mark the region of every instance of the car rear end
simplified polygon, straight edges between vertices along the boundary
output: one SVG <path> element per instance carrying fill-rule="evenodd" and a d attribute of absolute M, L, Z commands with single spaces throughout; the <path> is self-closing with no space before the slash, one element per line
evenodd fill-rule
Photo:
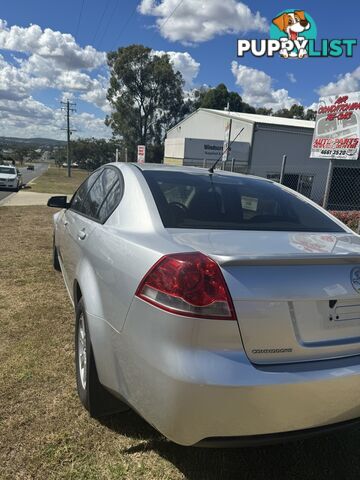
<path fill-rule="evenodd" d="M 127 399 L 145 418 L 170 439 L 184 445 L 221 443 L 243 440 L 247 443 L 294 435 L 348 422 L 360 417 L 360 295 L 360 238 L 305 200 L 293 196 L 280 187 L 246 179 L 237 181 L 220 174 L 194 179 L 197 174 L 167 176 L 157 173 L 148 175 L 145 170 L 144 175 L 154 197 L 173 249 L 148 268 L 145 261 L 143 275 L 128 313 L 123 333 L 125 350 L 118 354 L 127 387 Z M 225 192 L 231 192 L 229 204 Z M 187 208 L 172 205 L 182 203 Z M 129 366 L 122 366 L 126 358 Z"/>

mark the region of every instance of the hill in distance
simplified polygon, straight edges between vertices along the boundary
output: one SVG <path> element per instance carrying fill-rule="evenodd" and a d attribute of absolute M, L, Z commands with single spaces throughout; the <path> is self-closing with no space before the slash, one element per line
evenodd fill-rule
<path fill-rule="evenodd" d="M 29 145 L 38 147 L 51 146 L 61 146 L 66 145 L 65 141 L 58 140 L 45 138 L 30 138 L 8 137 L 0 136 L 0 146 L 21 146 L 19 145 L 29 146 Z"/>

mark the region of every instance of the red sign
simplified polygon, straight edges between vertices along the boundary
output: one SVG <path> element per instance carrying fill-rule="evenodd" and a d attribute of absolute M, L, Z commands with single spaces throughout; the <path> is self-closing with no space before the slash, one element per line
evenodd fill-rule
<path fill-rule="evenodd" d="M 320 98 L 316 120 L 311 152 L 311 158 L 322 158 L 352 160 L 357 160 L 359 156 L 360 138 L 360 92 L 353 92 L 346 95 L 324 97 Z"/>
<path fill-rule="evenodd" d="M 137 150 L 137 162 L 140 163 L 145 163 L 145 159 L 146 149 L 145 145 L 138 145 Z"/>

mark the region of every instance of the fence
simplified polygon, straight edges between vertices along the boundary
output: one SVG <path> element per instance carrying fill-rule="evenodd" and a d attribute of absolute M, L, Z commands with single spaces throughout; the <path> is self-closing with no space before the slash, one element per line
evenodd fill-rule
<path fill-rule="evenodd" d="M 244 162 L 240 162 L 230 158 L 228 161 L 223 163 L 220 159 L 216 167 L 218 169 L 238 173 L 248 174 L 250 173 L 249 169 L 248 164 Z M 188 158 L 184 159 L 184 165 L 188 166 L 192 166 L 205 168 L 209 169 L 215 162 L 219 158 L 215 155 L 214 159 L 200 159 Z"/>

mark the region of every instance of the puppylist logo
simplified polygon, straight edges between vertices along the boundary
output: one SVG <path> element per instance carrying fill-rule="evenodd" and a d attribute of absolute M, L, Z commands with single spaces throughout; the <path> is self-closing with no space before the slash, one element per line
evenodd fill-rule
<path fill-rule="evenodd" d="M 248 52 L 256 57 L 273 57 L 277 54 L 284 58 L 296 58 L 300 59 L 308 57 L 340 57 L 344 55 L 352 58 L 357 39 L 322 39 L 317 45 L 317 27 L 313 18 L 306 12 L 302 10 L 294 10 L 288 9 L 278 14 L 272 21 L 270 29 L 270 39 L 239 39 L 237 45 L 237 57 L 244 57 Z"/>

